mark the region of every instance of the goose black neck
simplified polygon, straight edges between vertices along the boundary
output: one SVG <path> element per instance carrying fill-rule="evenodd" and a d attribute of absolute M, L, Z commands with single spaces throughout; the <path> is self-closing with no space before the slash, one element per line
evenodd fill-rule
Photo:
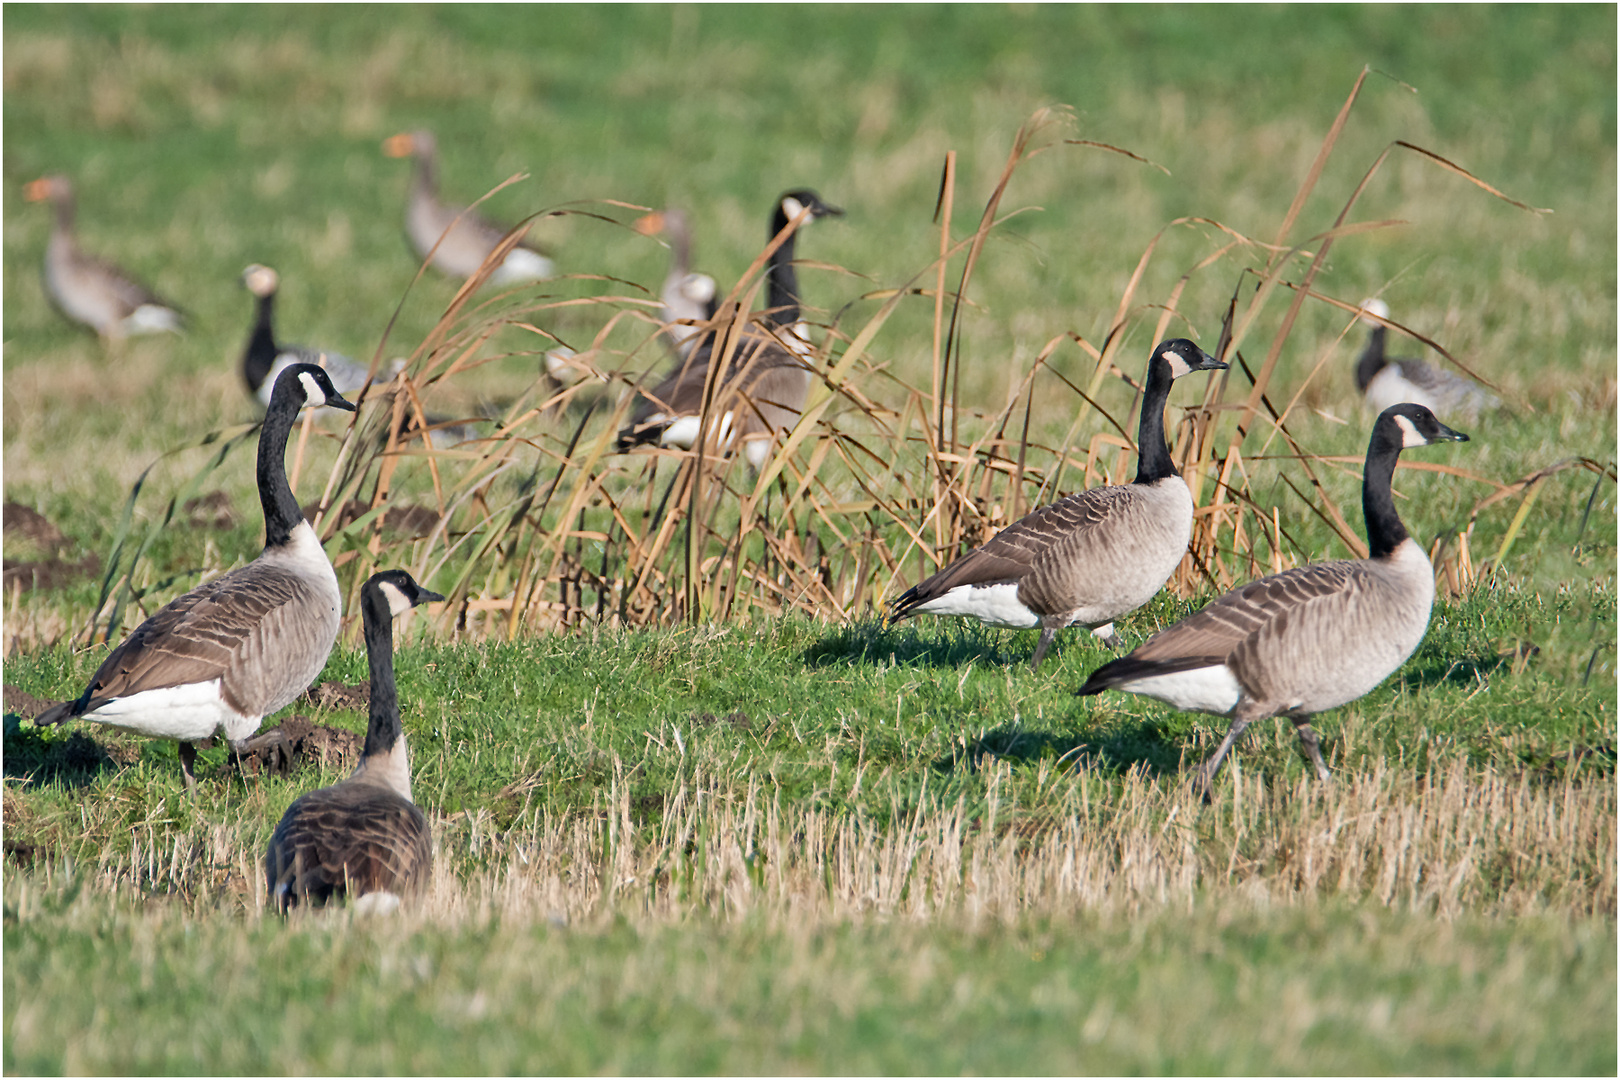
<path fill-rule="evenodd" d="M 266 528 L 266 548 L 275 548 L 287 544 L 295 527 L 304 521 L 301 509 L 290 489 L 285 470 L 285 451 L 290 433 L 303 400 L 303 388 L 297 378 L 285 378 L 277 380 L 261 429 L 257 453 L 256 476 Z"/>
<path fill-rule="evenodd" d="M 1149 484 L 1178 475 L 1165 440 L 1163 413 L 1173 381 L 1169 363 L 1156 355 L 1150 362 L 1146 386 L 1144 390 L 1138 436 L 1139 467 L 1134 483 Z"/>
<path fill-rule="evenodd" d="M 770 258 L 766 269 L 768 320 L 778 327 L 792 326 L 799 321 L 799 305 L 797 276 L 793 263 L 798 229 L 786 237 Z M 773 216 L 770 238 L 774 238 L 790 222 L 785 212 L 779 204 Z"/>
<path fill-rule="evenodd" d="M 1375 426 L 1364 465 L 1363 506 L 1370 558 L 1382 558 L 1393 552 L 1409 536 L 1396 509 L 1392 493 L 1392 476 L 1403 445 L 1399 430 L 1394 424 L 1379 423 Z"/>
<path fill-rule="evenodd" d="M 401 732 L 397 692 L 393 667 L 392 612 L 386 598 L 374 589 L 363 589 L 362 594 L 363 628 L 368 660 L 370 687 L 369 722 L 363 752 L 365 758 L 389 752 L 394 746 Z"/>
<path fill-rule="evenodd" d="M 1369 336 L 1368 342 L 1359 359 L 1356 371 L 1356 379 L 1359 391 L 1364 392 L 1371 381 L 1386 364 L 1386 342 L 1387 330 L 1382 324 L 1373 328 Z"/>
<path fill-rule="evenodd" d="M 244 355 L 243 374 L 250 392 L 256 394 L 271 371 L 278 351 L 272 327 L 272 313 L 274 298 L 273 294 L 257 297 L 257 317 Z"/>

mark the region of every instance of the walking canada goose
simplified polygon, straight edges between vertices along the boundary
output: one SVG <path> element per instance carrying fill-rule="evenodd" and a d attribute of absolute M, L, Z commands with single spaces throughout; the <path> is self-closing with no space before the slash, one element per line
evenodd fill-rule
<path fill-rule="evenodd" d="M 714 319 L 718 308 L 717 284 L 709 275 L 692 272 L 690 268 L 691 240 L 684 212 L 674 208 L 648 213 L 634 223 L 634 228 L 644 235 L 668 237 L 671 253 L 671 267 L 660 292 L 662 331 L 678 358 L 685 360 L 703 332 L 701 324 Z"/>
<path fill-rule="evenodd" d="M 842 210 L 824 203 L 813 191 L 802 189 L 783 194 L 773 210 L 770 238 L 794 226 L 770 258 L 766 270 L 768 308 L 762 313 L 765 325 L 742 327 L 730 368 L 722 376 L 714 402 L 718 417 L 716 432 L 719 445 L 726 448 L 735 437 L 743 440 L 745 457 L 756 471 L 766 463 L 774 438 L 797 423 L 814 373 L 807 363 L 811 348 L 799 316 L 798 284 L 793 259 L 797 230 L 819 217 L 842 215 Z M 704 391 L 716 347 L 724 351 L 724 334 L 704 335 L 672 374 L 650 391 L 643 390 L 627 425 L 619 432 L 617 448 L 622 452 L 642 444 L 689 449 L 699 442 Z"/>
<path fill-rule="evenodd" d="M 1113 638 L 1113 620 L 1143 605 L 1159 591 L 1185 556 L 1191 536 L 1193 505 L 1191 493 L 1175 468 L 1164 439 L 1163 413 L 1173 380 L 1191 372 L 1227 368 L 1187 339 L 1170 339 L 1158 344 L 1149 358 L 1138 433 L 1139 468 L 1134 482 L 1085 490 L 1029 513 L 982 545 L 899 596 L 890 608 L 889 623 L 919 614 L 975 616 L 985 624 L 1013 628 L 1042 628 L 1031 668 L 1037 669 L 1058 629 L 1081 625 L 1104 639 Z"/>
<path fill-rule="evenodd" d="M 1421 404 L 1437 415 L 1455 419 L 1473 420 L 1483 411 L 1500 406 L 1500 400 L 1471 379 L 1451 371 L 1412 359 L 1391 359 L 1386 356 L 1387 328 L 1385 322 L 1389 317 L 1389 307 L 1381 299 L 1363 300 L 1361 321 L 1370 328 L 1368 340 L 1356 367 L 1356 383 L 1367 405 L 1377 414 L 1397 403 Z"/>
<path fill-rule="evenodd" d="M 266 528 L 266 547 L 253 562 L 181 595 L 145 621 L 107 656 L 80 697 L 53 707 L 35 721 L 40 727 L 79 717 L 150 737 L 178 740 L 180 760 L 188 789 L 195 789 L 193 743 L 222 733 L 239 756 L 259 746 L 251 738 L 264 716 L 284 707 L 306 689 L 322 669 L 338 632 L 341 598 L 332 565 L 289 488 L 284 467 L 285 447 L 298 411 L 305 405 L 355 409 L 335 389 L 324 369 L 301 363 L 288 368 L 278 380 L 259 435 L 257 477 Z"/>
<path fill-rule="evenodd" d="M 510 231 L 478 215 L 473 209 L 443 204 L 438 197 L 436 142 L 431 132 L 419 131 L 394 135 L 384 142 L 384 152 L 391 157 L 413 156 L 415 167 L 406 213 L 406 235 L 419 258 L 426 259 L 432 252 L 432 265 L 445 274 L 465 279 L 475 274 Z M 552 261 L 536 249 L 521 243 L 511 249 L 489 280 L 496 284 L 510 284 L 547 278 L 555 274 Z"/>
<path fill-rule="evenodd" d="M 95 330 L 105 340 L 111 341 L 132 335 L 181 330 L 183 318 L 176 306 L 164 300 L 116 266 L 83 253 L 74 235 L 74 197 L 71 183 L 66 176 L 55 174 L 30 182 L 24 190 L 27 201 L 50 201 L 55 215 L 44 263 L 44 283 L 49 298 L 64 315 Z"/>
<path fill-rule="evenodd" d="M 403 569 L 376 573 L 363 586 L 360 599 L 370 675 L 369 725 L 359 766 L 346 781 L 305 794 L 292 803 L 277 826 L 264 860 L 268 894 L 277 912 L 303 901 L 324 903 L 335 895 L 349 895 L 357 899 L 357 909 L 388 914 L 405 899 L 419 894 L 430 876 L 432 858 L 430 829 L 423 812 L 413 803 L 408 752 L 400 717 L 393 667 L 392 619 L 419 604 L 445 599 L 421 587 Z"/>
<path fill-rule="evenodd" d="M 272 326 L 274 305 L 279 283 L 278 273 L 267 265 L 251 264 L 242 271 L 241 281 L 256 300 L 256 318 L 242 358 L 242 374 L 249 390 L 266 408 L 279 376 L 287 367 L 301 363 L 323 367 L 339 393 L 348 394 L 357 393 L 365 386 L 369 373 L 368 367 L 339 353 L 312 349 L 305 346 L 277 342 Z"/>
<path fill-rule="evenodd" d="M 1194 614 L 1156 634 L 1131 653 L 1097 668 L 1078 692 L 1083 696 L 1113 689 L 1155 697 L 1179 709 L 1232 717 L 1225 739 L 1199 769 L 1198 782 L 1207 801 L 1211 784 L 1231 746 L 1252 722 L 1281 714 L 1290 718 L 1320 781 L 1330 777 L 1308 717 L 1358 699 L 1378 685 L 1412 655 L 1426 632 L 1434 593 L 1433 569 L 1422 548 L 1409 537 L 1392 500 L 1391 479 L 1401 449 L 1443 441 L 1466 441 L 1469 437 L 1442 424 L 1422 405 L 1405 403 L 1383 410 L 1374 425 L 1364 467 L 1363 502 L 1370 557 L 1317 563 L 1271 575 L 1227 593 Z"/>

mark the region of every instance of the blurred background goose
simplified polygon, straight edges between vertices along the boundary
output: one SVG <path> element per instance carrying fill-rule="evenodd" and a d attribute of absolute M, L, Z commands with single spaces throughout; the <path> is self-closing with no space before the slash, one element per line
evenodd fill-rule
<path fill-rule="evenodd" d="M 1186 554 L 1193 524 L 1193 500 L 1188 487 L 1175 468 L 1164 437 L 1163 413 L 1173 380 L 1191 372 L 1227 368 L 1186 338 L 1161 342 L 1150 355 L 1138 429 L 1139 470 L 1132 484 L 1104 486 L 1076 493 L 1026 515 L 977 548 L 899 596 L 892 604 L 889 623 L 920 614 L 972 616 L 987 624 L 1012 628 L 1042 628 L 1032 665 L 1037 670 L 1058 629 L 1079 624 L 1106 639 L 1113 637 L 1113 620 L 1147 603 L 1163 586 Z"/>
<path fill-rule="evenodd" d="M 1426 406 L 1407 403 L 1384 409 L 1374 424 L 1364 466 L 1363 501 L 1370 557 L 1317 563 L 1271 575 L 1227 593 L 1194 614 L 1159 632 L 1131 653 L 1095 670 L 1078 692 L 1083 696 L 1112 689 L 1154 697 L 1179 709 L 1232 717 L 1226 737 L 1197 772 L 1205 800 L 1222 761 L 1243 731 L 1256 720 L 1284 714 L 1293 724 L 1320 781 L 1330 779 L 1309 716 L 1349 703 L 1371 691 L 1411 656 L 1425 635 L 1434 593 L 1434 571 L 1423 549 L 1410 538 L 1396 510 L 1390 485 L 1401 449 L 1445 441 L 1467 441 L 1467 436 L 1440 423 Z"/>
<path fill-rule="evenodd" d="M 273 311 L 280 278 L 274 269 L 260 264 L 251 264 L 242 271 L 241 281 L 256 300 L 255 320 L 242 358 L 242 375 L 250 393 L 267 407 L 277 378 L 287 367 L 300 363 L 323 366 L 337 391 L 343 394 L 357 394 L 366 384 L 369 367 L 339 353 L 278 342 L 273 329 Z M 378 375 L 385 382 L 397 369 Z"/>
<path fill-rule="evenodd" d="M 393 569 L 373 575 L 362 587 L 360 600 L 369 671 L 369 724 L 360 764 L 350 777 L 335 785 L 309 792 L 292 803 L 278 824 L 264 859 L 268 897 L 278 912 L 301 902 L 324 903 L 338 894 L 356 898 L 356 909 L 387 913 L 421 892 L 432 870 L 431 830 L 423 812 L 413 803 L 408 749 L 401 721 L 393 665 L 392 620 L 417 605 L 445 598 L 419 586 L 407 572 Z"/>
<path fill-rule="evenodd" d="M 472 276 L 510 232 L 465 207 L 444 204 L 438 196 L 436 141 L 431 133 L 419 130 L 395 135 L 384 141 L 384 152 L 392 157 L 413 157 L 415 167 L 407 204 L 405 225 L 407 237 L 418 257 L 425 260 L 432 253 L 432 266 L 448 275 L 464 279 Z M 489 280 L 496 284 L 509 284 L 551 277 L 555 271 L 552 261 L 536 249 L 521 243 L 511 249 Z"/>
<path fill-rule="evenodd" d="M 763 313 L 763 325 L 740 325 L 731 364 L 722 377 L 715 396 L 716 440 L 722 449 L 741 439 L 745 456 L 756 471 L 764 465 L 776 437 L 797 423 L 814 374 L 806 360 L 812 350 L 799 316 L 798 283 L 793 261 L 797 232 L 818 217 L 841 215 L 844 211 L 823 202 L 813 191 L 801 189 L 784 194 L 774 205 L 769 238 L 791 229 L 768 261 L 766 271 L 768 308 Z M 621 453 L 643 443 L 690 450 L 698 441 L 705 386 L 709 380 L 709 368 L 717 348 L 724 356 L 727 336 L 723 328 L 700 338 L 676 370 L 650 391 L 643 389 L 626 426 L 619 432 L 617 446 Z"/>
<path fill-rule="evenodd" d="M 142 623 L 104 660 L 80 697 L 43 712 L 34 722 L 41 727 L 78 717 L 150 737 L 178 740 L 181 765 L 188 789 L 194 789 L 195 743 L 222 733 L 239 756 L 264 744 L 251 738 L 265 716 L 287 705 L 310 685 L 325 665 L 339 627 L 341 596 L 331 563 L 289 488 L 284 465 L 286 443 L 298 412 L 305 405 L 353 410 L 319 366 L 300 364 L 286 369 L 278 380 L 259 437 L 256 472 L 266 531 L 266 546 L 254 561 L 181 595 Z M 267 734 L 267 743 L 286 742 L 277 732 Z"/>
<path fill-rule="evenodd" d="M 1386 354 L 1389 308 L 1382 299 L 1372 298 L 1362 302 L 1362 323 L 1370 327 L 1369 338 L 1356 367 L 1357 386 L 1369 408 L 1378 414 L 1395 404 L 1407 402 L 1423 405 L 1438 416 L 1454 419 L 1473 420 L 1482 412 L 1500 406 L 1500 400 L 1474 381 L 1457 373 L 1413 359 L 1391 359 Z"/>
<path fill-rule="evenodd" d="M 66 175 L 52 174 L 30 182 L 24 190 L 27 201 L 49 201 L 55 214 L 44 262 L 44 281 L 47 294 L 55 306 L 67 317 L 91 328 L 105 340 L 117 340 L 132 335 L 181 330 L 183 321 L 180 310 L 112 264 L 88 255 L 79 247 L 74 231 L 75 202 L 72 186 Z"/>
<path fill-rule="evenodd" d="M 684 212 L 673 207 L 647 214 L 636 221 L 634 227 L 644 235 L 664 235 L 668 240 L 671 253 L 671 265 L 660 292 L 662 332 L 677 358 L 685 360 L 703 332 L 700 324 L 713 319 L 718 309 L 717 284 L 711 276 L 691 271 L 691 237 Z"/>

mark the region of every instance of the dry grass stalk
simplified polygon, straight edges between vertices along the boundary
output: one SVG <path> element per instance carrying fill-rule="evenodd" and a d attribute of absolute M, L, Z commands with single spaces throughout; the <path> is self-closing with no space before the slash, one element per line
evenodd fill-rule
<path fill-rule="evenodd" d="M 1053 137 L 1068 113 L 1041 109 L 1020 128 L 971 235 L 954 239 L 956 159 L 946 158 L 938 209 L 940 254 L 903 287 L 876 290 L 861 299 L 877 309 L 848 331 L 834 318 L 812 360 L 818 376 L 799 421 L 778 439 L 757 476 L 710 441 L 692 450 L 617 455 L 612 443 L 633 399 L 582 408 L 604 382 L 632 391 L 643 380 L 620 373 L 664 367 L 651 297 L 644 292 L 563 298 L 530 286 L 475 302 L 475 283 L 460 291 L 394 381 L 375 390 L 387 405 L 362 410 L 323 488 L 324 505 L 361 504 L 369 512 L 321 525 L 352 603 L 365 576 L 384 565 L 403 565 L 450 597 L 438 618 L 440 633 L 505 636 L 590 623 L 644 625 L 794 611 L 841 620 L 879 606 L 900 584 L 937 568 L 1027 511 L 1081 486 L 1128 481 L 1136 451 L 1131 434 L 1141 394 L 1120 352 L 1132 329 L 1151 317 L 1153 339 L 1193 331 L 1200 321 L 1179 309 L 1187 285 L 1244 252 L 1262 260 L 1242 273 L 1223 318 L 1215 354 L 1231 363 L 1171 425 L 1174 459 L 1194 493 L 1196 512 L 1191 551 L 1170 584 L 1180 595 L 1226 587 L 1297 562 L 1304 553 L 1256 482 L 1281 482 L 1358 556 L 1364 541 L 1321 482 L 1325 470 L 1359 465 L 1312 453 L 1289 428 L 1304 387 L 1279 408 L 1270 385 L 1303 303 L 1323 303 L 1353 315 L 1360 307 L 1318 292 L 1312 284 L 1334 242 L 1389 225 L 1348 219 L 1391 150 L 1405 148 L 1500 199 L 1502 194 L 1442 157 L 1405 143 L 1391 143 L 1366 172 L 1330 227 L 1301 244 L 1289 240 L 1364 84 L 1365 71 L 1351 91 L 1272 241 L 1259 241 L 1208 218 L 1178 218 L 1151 240 L 1138 260 L 1100 345 L 1071 332 L 1050 339 L 1024 371 L 1012 373 L 1002 407 L 977 411 L 961 399 L 961 321 L 988 237 L 1012 215 L 1002 205 L 1019 167 L 1049 149 L 1070 143 L 1141 158 L 1117 147 Z M 491 436 L 457 448 L 427 448 L 419 434 L 399 435 L 403 419 L 424 427 L 433 402 L 483 366 L 519 355 L 541 370 L 539 349 L 501 351 L 511 334 L 548 345 L 557 339 L 543 328 L 564 307 L 605 313 L 586 356 L 595 379 L 561 388 L 543 378 L 500 408 Z M 705 413 L 749 406 L 720 374 L 735 356 L 771 254 L 787 236 L 769 242 L 729 292 L 713 325 L 720 357 L 705 388 Z M 933 304 L 934 340 L 928 387 L 912 387 L 890 372 L 879 354 L 886 325 L 901 303 L 918 294 Z M 1212 227 L 1220 238 L 1160 299 L 1140 296 L 1148 266 L 1170 228 Z M 1033 396 L 1054 389 L 1074 395 L 1074 419 L 1055 447 L 1031 441 L 1029 427 Z M 426 538 L 391 536 L 384 511 L 402 493 L 428 489 L 437 524 Z M 103 596 L 117 625 L 145 544 L 127 556 L 128 507 Z M 1256 372 L 1240 346 L 1276 295 L 1291 299 Z M 1478 574 L 1464 541 L 1441 543 L 1438 574 L 1448 589 L 1467 589 Z M 1090 372 L 1081 386 L 1054 370 L 1052 359 L 1071 344 L 1082 352 Z M 1133 386 L 1131 410 L 1117 417 L 1098 400 L 1113 374 Z M 1510 493 L 1499 485 L 1474 516 Z M 577 207 L 564 211 L 611 221 L 606 213 Z M 1228 392 L 1233 379 L 1247 380 L 1241 395 Z M 954 292 L 944 283 L 960 259 Z M 1512 491 L 1535 490 L 1529 477 Z"/>
<path fill-rule="evenodd" d="M 1079 908 L 1124 913 L 1230 902 L 1266 905 L 1370 902 L 1451 916 L 1463 911 L 1613 918 L 1616 902 L 1615 790 L 1610 782 L 1585 782 L 1572 767 L 1559 776 L 1441 761 L 1420 772 L 1382 761 L 1324 787 L 1304 778 L 1284 785 L 1238 770 L 1218 805 L 1204 809 L 1186 786 L 1134 772 L 1113 784 L 1086 770 L 1044 764 L 1040 802 L 1026 807 L 1002 795 L 1008 765 L 991 760 L 984 812 L 923 795 L 914 807 L 895 806 L 887 824 L 777 801 L 752 782 L 742 791 L 700 769 L 650 800 L 661 809 L 656 822 L 639 821 L 650 797 L 633 798 L 621 764 L 591 813 L 557 817 L 545 812 L 524 813 L 510 828 L 497 829 L 485 809 L 438 820 L 435 876 L 419 916 L 430 921 L 550 919 L 589 924 L 619 916 L 654 922 L 706 917 L 832 922 L 870 916 L 916 920 L 1006 920 Z M 132 845 L 82 868 L 95 889 L 134 898 L 168 894 L 200 907 L 223 905 L 265 912 L 257 864 L 265 838 L 240 825 L 202 824 L 171 832 L 154 823 L 131 830 Z M 46 889 L 63 867 L 46 863 L 41 869 Z"/>

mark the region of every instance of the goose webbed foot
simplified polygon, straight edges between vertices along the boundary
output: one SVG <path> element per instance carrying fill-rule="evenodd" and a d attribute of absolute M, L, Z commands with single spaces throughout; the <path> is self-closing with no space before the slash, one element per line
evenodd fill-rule
<path fill-rule="evenodd" d="M 1108 647 L 1117 651 L 1123 648 L 1125 644 L 1123 639 L 1117 632 L 1113 623 L 1109 622 L 1092 629 L 1092 634 Z"/>

